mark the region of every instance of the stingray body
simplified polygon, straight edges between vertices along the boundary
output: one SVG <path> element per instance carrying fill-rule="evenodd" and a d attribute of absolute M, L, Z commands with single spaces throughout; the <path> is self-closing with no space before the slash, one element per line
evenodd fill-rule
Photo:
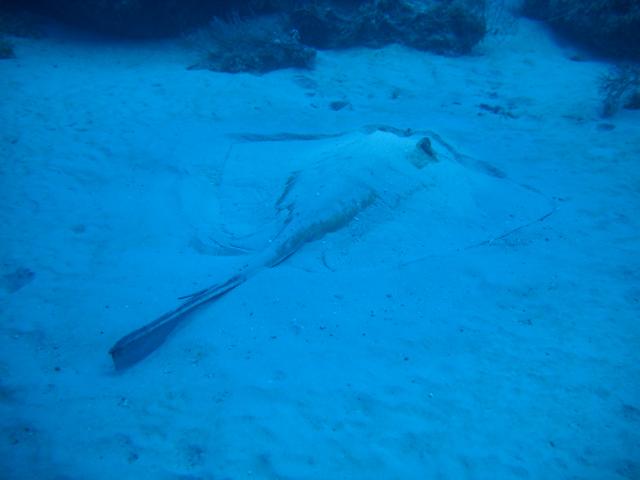
<path fill-rule="evenodd" d="M 438 240 L 438 227 L 446 234 L 456 231 L 469 231 L 468 218 L 478 217 L 478 201 L 495 189 L 495 182 L 506 182 L 492 169 L 482 174 L 482 165 L 473 165 L 433 133 L 415 133 L 388 128 L 374 127 L 350 134 L 310 140 L 311 146 L 305 145 L 298 168 L 287 179 L 282 190 L 273 203 L 273 213 L 278 225 L 265 246 L 225 281 L 190 295 L 175 309 L 120 339 L 110 350 L 116 369 L 124 369 L 142 360 L 159 347 L 189 313 L 198 307 L 222 296 L 239 286 L 261 269 L 276 266 L 308 244 L 344 227 L 372 206 L 377 205 L 392 211 L 406 199 L 422 192 L 425 196 L 423 210 L 433 214 L 433 234 Z M 510 198 L 523 194 L 524 189 L 511 185 Z M 533 214 L 514 201 L 523 219 Z M 270 141 L 265 136 L 247 141 Z M 280 136 L 273 141 L 287 141 Z M 499 213 L 506 218 L 511 214 Z M 527 200 L 522 205 L 533 203 Z M 456 191 L 464 194 L 452 195 Z M 402 239 L 391 239 L 396 243 Z M 442 230 L 441 225 L 449 226 Z"/>

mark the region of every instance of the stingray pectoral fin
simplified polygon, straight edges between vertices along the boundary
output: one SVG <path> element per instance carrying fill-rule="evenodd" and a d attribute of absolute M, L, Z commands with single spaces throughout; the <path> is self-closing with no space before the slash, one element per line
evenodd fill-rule
<path fill-rule="evenodd" d="M 148 356 L 165 342 L 168 337 L 175 329 L 193 310 L 207 302 L 217 299 L 238 286 L 246 280 L 246 275 L 238 274 L 222 284 L 216 285 L 191 295 L 188 300 L 181 304 L 178 308 L 166 313 L 155 320 L 142 327 L 137 329 L 118 340 L 109 351 L 115 366 L 116 370 L 124 370 L 134 365 Z"/>

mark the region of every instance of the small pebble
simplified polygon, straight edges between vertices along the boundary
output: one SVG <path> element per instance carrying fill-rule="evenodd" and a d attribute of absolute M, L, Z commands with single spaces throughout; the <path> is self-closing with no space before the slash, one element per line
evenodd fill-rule
<path fill-rule="evenodd" d="M 329 104 L 329 105 L 332 110 L 337 111 L 341 110 L 351 105 L 350 104 L 350 103 L 346 101 L 334 101 Z"/>

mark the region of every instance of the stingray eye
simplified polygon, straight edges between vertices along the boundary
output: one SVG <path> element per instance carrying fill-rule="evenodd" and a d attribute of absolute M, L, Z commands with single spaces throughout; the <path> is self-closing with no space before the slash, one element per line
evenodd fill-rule
<path fill-rule="evenodd" d="M 428 137 L 424 137 L 418 142 L 417 146 L 419 150 L 428 156 L 433 162 L 438 160 L 435 152 L 433 149 L 430 139 Z"/>
<path fill-rule="evenodd" d="M 421 169 L 427 164 L 433 162 L 437 162 L 438 160 L 437 156 L 428 137 L 423 137 L 416 145 L 416 152 L 412 155 L 411 160 L 412 164 L 417 168 Z"/>

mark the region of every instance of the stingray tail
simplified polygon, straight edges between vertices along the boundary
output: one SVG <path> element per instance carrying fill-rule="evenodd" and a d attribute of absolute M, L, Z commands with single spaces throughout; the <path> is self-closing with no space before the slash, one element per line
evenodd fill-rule
<path fill-rule="evenodd" d="M 246 280 L 247 276 L 241 273 L 234 276 L 225 282 L 200 291 L 187 297 L 188 299 L 175 309 L 166 313 L 155 320 L 142 327 L 137 329 L 118 340 L 109 351 L 115 366 L 116 370 L 124 370 L 136 364 L 148 356 L 165 342 L 168 337 L 182 321 L 186 318 L 187 314 L 205 303 L 221 297 L 241 284 Z"/>

